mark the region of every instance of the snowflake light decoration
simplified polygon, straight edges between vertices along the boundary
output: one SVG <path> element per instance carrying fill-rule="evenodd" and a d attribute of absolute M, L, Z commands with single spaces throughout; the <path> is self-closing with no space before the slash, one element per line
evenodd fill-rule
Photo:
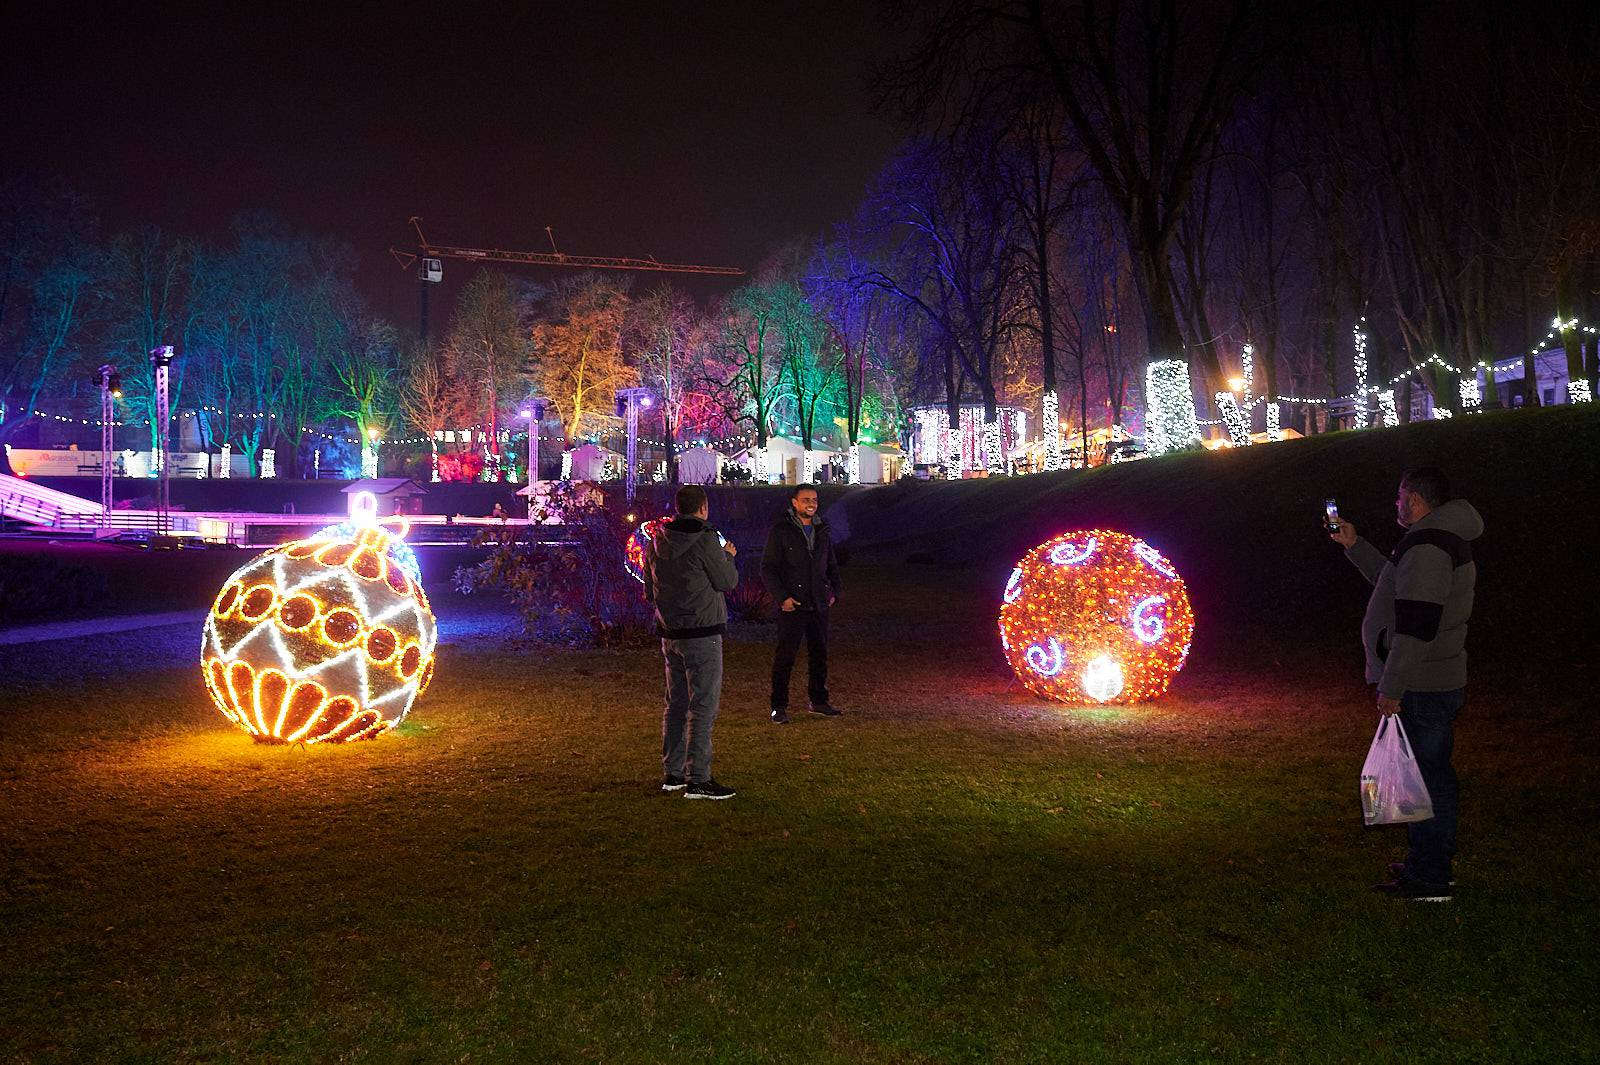
<path fill-rule="evenodd" d="M 218 596 L 204 626 L 201 661 L 203 678 L 213 701 L 225 717 L 263 744 L 341 742 L 375 738 L 399 724 L 432 680 L 437 642 L 436 622 L 418 577 L 415 558 L 403 541 L 405 520 L 392 518 L 380 525 L 354 520 L 265 552 L 234 573 Z"/>
<path fill-rule="evenodd" d="M 1068 531 L 1032 549 L 1012 571 L 1003 590 L 999 624 L 1002 646 L 1013 670 L 1029 689 L 1042 696 L 1076 705 L 1144 702 L 1161 696 L 1186 660 L 1194 630 L 1194 618 L 1183 581 L 1168 559 L 1142 540 L 1112 529 Z"/>

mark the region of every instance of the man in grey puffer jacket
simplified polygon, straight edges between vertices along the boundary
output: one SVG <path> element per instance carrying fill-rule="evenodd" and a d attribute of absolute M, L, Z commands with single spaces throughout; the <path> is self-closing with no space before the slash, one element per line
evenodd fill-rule
<path fill-rule="evenodd" d="M 666 703 L 663 719 L 663 791 L 685 790 L 689 799 L 728 799 L 736 793 L 711 779 L 712 729 L 719 707 L 723 668 L 722 640 L 727 618 L 725 593 L 737 586 L 736 549 L 731 543 L 723 544 L 717 530 L 708 524 L 709 508 L 706 492 L 699 485 L 684 485 L 676 493 L 675 505 L 678 517 L 667 523 L 647 545 L 643 570 L 646 599 L 654 605 L 666 668 Z"/>
<path fill-rule="evenodd" d="M 1405 861 L 1389 866 L 1390 879 L 1374 889 L 1390 895 L 1422 901 L 1448 901 L 1452 895 L 1452 861 L 1456 848 L 1458 782 L 1451 762 L 1454 720 L 1464 704 L 1467 669 L 1464 642 L 1473 602 L 1476 573 L 1471 544 L 1485 529 L 1479 513 L 1465 500 L 1451 498 L 1449 481 L 1440 469 L 1425 466 L 1405 471 L 1396 500 L 1397 521 L 1407 532 L 1388 558 L 1357 535 L 1355 527 L 1341 518 L 1331 536 L 1374 587 L 1362 625 L 1367 681 L 1376 685 L 1379 713 L 1399 715 L 1432 801 L 1434 817 L 1409 824 L 1409 850 Z"/>

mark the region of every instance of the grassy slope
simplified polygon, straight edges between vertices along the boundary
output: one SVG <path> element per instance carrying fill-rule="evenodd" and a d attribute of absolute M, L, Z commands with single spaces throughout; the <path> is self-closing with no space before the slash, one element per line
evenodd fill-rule
<path fill-rule="evenodd" d="M 847 506 L 854 546 L 875 558 L 925 557 L 982 571 L 1000 586 L 1013 561 L 1030 547 L 1067 528 L 1107 525 L 1143 536 L 1172 558 L 1190 586 L 1199 621 L 1197 654 L 1224 653 L 1246 634 L 1268 640 L 1277 650 L 1349 641 L 1368 590 L 1318 527 L 1324 496 L 1337 497 L 1342 514 L 1385 551 L 1399 538 L 1392 506 L 1399 471 L 1409 465 L 1440 464 L 1485 517 L 1486 535 L 1474 545 L 1480 573 L 1471 651 L 1496 665 L 1517 665 L 1547 681 L 1577 674 L 1584 686 L 1593 681 L 1591 605 L 1598 590 L 1593 554 L 1600 530 L 1591 514 L 1600 513 L 1600 407 L 1562 407 L 1535 412 L 1506 412 L 1385 430 L 1338 433 L 1245 450 L 1190 454 L 1093 470 L 1004 480 L 933 484 L 909 482 L 852 495 Z"/>
<path fill-rule="evenodd" d="M 766 649 L 755 630 L 730 643 L 717 773 L 742 791 L 731 803 L 691 803 L 655 792 L 658 662 L 651 652 L 556 654 L 463 634 L 444 647 L 438 678 L 404 737 L 337 751 L 257 749 L 224 726 L 200 695 L 191 631 L 108 637 L 100 658 L 71 661 L 58 644 L 11 649 L 0 677 L 1 1059 L 658 1061 L 670 1056 L 734 1061 L 1393 1060 L 1582 1060 L 1600 1053 L 1592 991 L 1597 982 L 1595 721 L 1586 698 L 1533 699 L 1516 676 L 1489 676 L 1461 723 L 1458 760 L 1465 784 L 1461 896 L 1449 907 L 1398 906 L 1364 891 L 1400 834 L 1360 830 L 1353 779 L 1373 723 L 1344 616 L 1336 617 L 1341 653 L 1308 653 L 1295 632 L 1198 655 L 1166 701 L 1134 710 L 1064 713 L 1011 684 L 993 645 L 991 569 L 867 564 L 857 557 L 837 625 L 836 692 L 851 716 L 776 729 L 764 721 Z M 470 604 L 433 589 L 446 625 Z M 940 505 L 933 512 L 976 530 L 977 512 Z M 938 493 L 1015 492 L 998 483 L 938 487 Z M 1205 559 L 1147 527 L 1187 567 Z"/>

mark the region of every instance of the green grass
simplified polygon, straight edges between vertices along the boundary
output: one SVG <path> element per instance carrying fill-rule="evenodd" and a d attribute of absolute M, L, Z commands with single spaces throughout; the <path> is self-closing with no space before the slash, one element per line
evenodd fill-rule
<path fill-rule="evenodd" d="M 729 803 L 690 802 L 658 792 L 658 655 L 544 652 L 489 638 L 452 642 L 405 735 L 340 750 L 256 748 L 204 704 L 191 632 L 106 638 L 106 658 L 63 680 L 59 644 L 11 649 L 0 691 L 0 845 L 4 850 L 0 1058 L 23 1061 L 1039 1061 L 1569 1061 L 1600 1055 L 1592 993 L 1598 978 L 1593 714 L 1584 693 L 1534 698 L 1511 676 L 1476 685 L 1457 737 L 1464 792 L 1460 895 L 1450 906 L 1400 905 L 1366 891 L 1403 836 L 1361 829 L 1355 779 L 1374 724 L 1346 617 L 1321 641 L 1265 645 L 1214 638 L 1162 703 L 1148 707 L 1073 712 L 1042 703 L 1012 683 L 994 644 L 987 573 L 854 563 L 836 629 L 835 692 L 848 717 L 765 722 L 766 648 L 757 629 L 730 644 L 715 772 L 741 792 Z"/>

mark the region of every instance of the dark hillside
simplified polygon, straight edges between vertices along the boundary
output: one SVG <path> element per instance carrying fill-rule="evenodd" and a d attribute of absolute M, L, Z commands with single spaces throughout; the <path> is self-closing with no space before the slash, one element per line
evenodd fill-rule
<path fill-rule="evenodd" d="M 1457 492 L 1482 512 L 1488 530 L 1474 546 L 1481 571 L 1470 647 L 1480 661 L 1524 665 L 1533 678 L 1583 683 L 1594 668 L 1596 639 L 1593 616 L 1600 571 L 1594 552 L 1600 527 L 1600 408 L 1561 407 L 1535 412 L 1504 412 L 1381 430 L 1339 433 L 1235 451 L 1192 453 L 1086 471 L 950 483 L 909 482 L 853 493 L 846 505 L 856 565 L 873 557 L 974 568 L 989 575 L 996 600 L 1007 571 L 1028 548 L 1068 528 L 1104 526 L 1126 530 L 1147 539 L 1174 560 L 1188 583 L 1200 622 L 1195 654 L 1208 657 L 1251 638 L 1347 650 L 1366 596 L 1366 586 L 1318 527 L 1324 498 L 1331 495 L 1362 534 L 1386 551 L 1399 537 L 1392 506 L 1399 472 L 1408 465 L 1439 464 L 1451 475 Z"/>

